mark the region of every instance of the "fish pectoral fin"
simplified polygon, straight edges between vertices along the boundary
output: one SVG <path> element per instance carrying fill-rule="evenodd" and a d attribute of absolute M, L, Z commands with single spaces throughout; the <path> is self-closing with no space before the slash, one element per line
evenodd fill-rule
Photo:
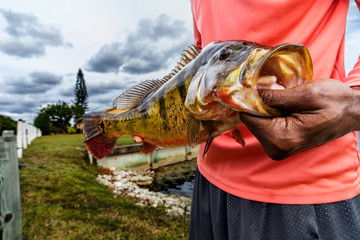
<path fill-rule="evenodd" d="M 153 152 L 157 147 L 149 143 L 145 142 L 143 142 L 143 144 L 140 150 L 141 153 L 146 154 Z"/>
<path fill-rule="evenodd" d="M 216 136 L 212 133 L 211 133 L 208 139 L 207 140 L 207 141 L 204 148 L 203 154 L 201 159 L 202 161 L 204 157 L 208 151 L 213 140 Z"/>
<path fill-rule="evenodd" d="M 246 144 L 243 136 L 241 132 L 237 129 L 236 129 L 231 132 L 232 136 L 233 139 L 244 147 L 245 147 L 245 143 Z"/>
<path fill-rule="evenodd" d="M 200 143 L 201 139 L 201 133 L 203 128 L 202 121 L 194 118 L 192 117 L 190 117 L 187 122 L 186 130 L 187 132 L 188 141 L 190 146 L 193 147 Z"/>

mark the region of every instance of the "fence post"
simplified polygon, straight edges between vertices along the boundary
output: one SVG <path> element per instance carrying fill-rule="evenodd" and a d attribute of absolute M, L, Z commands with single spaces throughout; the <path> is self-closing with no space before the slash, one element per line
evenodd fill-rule
<path fill-rule="evenodd" d="M 27 124 L 27 145 L 30 145 L 32 140 L 32 125 L 28 123 Z"/>
<path fill-rule="evenodd" d="M 22 222 L 21 211 L 20 192 L 19 179 L 16 138 L 13 131 L 4 131 L 2 137 L 0 137 L 0 239 L 13 240 L 22 239 Z"/>
<path fill-rule="evenodd" d="M 37 137 L 37 129 L 34 125 L 30 124 L 28 124 L 28 145 L 30 145 L 33 140 Z"/>
<path fill-rule="evenodd" d="M 23 134 L 24 122 L 21 120 L 20 119 L 17 123 L 17 154 L 18 158 L 22 158 L 23 152 L 23 140 L 24 136 Z"/>
<path fill-rule="evenodd" d="M 22 145 L 23 149 L 27 149 L 27 124 L 28 123 L 24 122 L 22 124 Z"/>

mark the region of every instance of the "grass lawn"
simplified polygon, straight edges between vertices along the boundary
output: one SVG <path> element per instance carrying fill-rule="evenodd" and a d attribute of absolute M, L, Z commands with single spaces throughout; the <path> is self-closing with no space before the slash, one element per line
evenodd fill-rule
<path fill-rule="evenodd" d="M 92 166 L 87 163 L 85 152 L 80 150 L 83 146 L 84 137 L 81 133 L 74 135 L 63 135 L 45 136 L 35 139 L 24 153 L 24 157 L 18 161 L 28 166 L 20 170 L 23 228 L 23 239 L 161 239 L 187 239 L 189 217 L 174 217 L 168 216 L 160 209 L 149 207 L 144 208 L 136 206 L 132 198 L 117 197 L 104 186 L 94 182 L 98 174 L 96 166 Z M 132 142 L 131 138 L 125 137 L 118 142 L 124 141 L 124 145 Z"/>

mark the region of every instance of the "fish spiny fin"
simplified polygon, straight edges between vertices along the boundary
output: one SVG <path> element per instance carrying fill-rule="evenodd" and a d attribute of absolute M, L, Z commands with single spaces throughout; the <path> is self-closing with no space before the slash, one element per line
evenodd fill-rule
<path fill-rule="evenodd" d="M 174 76 L 180 71 L 189 63 L 195 59 L 201 52 L 201 50 L 194 45 L 190 45 L 184 50 L 178 63 L 177 64 L 169 74 L 162 78 L 165 79 L 166 79 L 166 81 L 170 79 Z"/>
<path fill-rule="evenodd" d="M 234 129 L 231 133 L 234 140 L 240 144 L 244 147 L 245 147 L 245 142 L 244 138 L 242 134 L 238 129 Z"/>
<path fill-rule="evenodd" d="M 164 81 L 160 80 L 146 80 L 137 85 L 134 86 L 116 98 L 113 103 L 113 107 L 117 109 L 122 112 L 125 111 L 129 110 L 139 105 L 142 101 L 147 95 L 155 90 L 159 87 L 164 84 Z"/>
<path fill-rule="evenodd" d="M 161 79 L 153 80 L 148 80 L 144 81 L 137 85 L 136 85 L 117 97 L 113 103 L 113 107 L 119 110 L 119 112 L 123 112 L 139 106 L 142 101 L 148 96 L 169 80 L 185 67 L 189 63 L 197 57 L 201 52 L 199 48 L 194 45 L 190 45 L 186 50 L 184 50 L 180 60 L 172 71 L 167 75 Z"/>
<path fill-rule="evenodd" d="M 83 131 L 85 135 L 86 139 L 84 143 L 93 156 L 97 159 L 100 159 L 104 157 L 111 151 L 115 144 L 119 136 L 107 131 L 103 121 L 108 118 L 113 116 L 111 114 L 102 112 L 100 113 L 93 113 L 85 115 L 82 120 L 83 122 Z"/>
<path fill-rule="evenodd" d="M 208 151 L 213 140 L 216 136 L 215 136 L 212 132 L 206 142 L 203 153 L 201 160 L 203 160 L 204 157 Z"/>
<path fill-rule="evenodd" d="M 201 120 L 196 119 L 192 117 L 191 116 L 187 122 L 186 130 L 187 132 L 188 141 L 190 146 L 193 147 L 200 143 L 201 139 L 201 134 L 203 127 Z"/>

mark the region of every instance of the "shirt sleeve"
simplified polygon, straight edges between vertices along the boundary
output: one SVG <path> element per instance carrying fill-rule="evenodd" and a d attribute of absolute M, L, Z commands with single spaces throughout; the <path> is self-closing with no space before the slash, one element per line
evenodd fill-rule
<path fill-rule="evenodd" d="M 360 86 L 360 56 L 359 59 L 357 63 L 356 63 L 354 67 L 349 73 L 344 82 L 349 86 L 352 87 L 356 86 Z"/>
<path fill-rule="evenodd" d="M 350 71 L 344 82 L 349 86 L 352 87 L 356 86 L 360 86 L 360 56 L 359 58 L 353 69 Z M 360 0 L 355 0 L 356 3 L 360 11 Z"/>

